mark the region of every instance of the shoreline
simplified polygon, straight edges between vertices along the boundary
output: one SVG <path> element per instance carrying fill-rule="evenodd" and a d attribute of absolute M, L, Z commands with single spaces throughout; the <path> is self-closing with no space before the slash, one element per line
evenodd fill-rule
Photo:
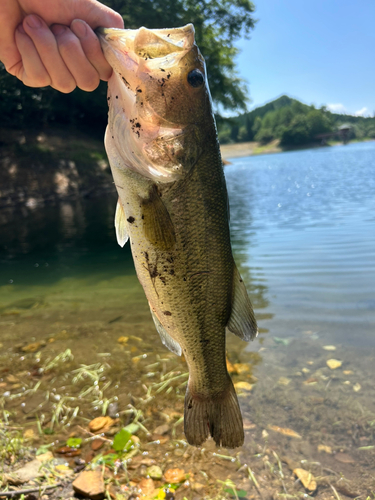
<path fill-rule="evenodd" d="M 225 162 L 232 158 L 236 158 L 261 155 L 304 150 L 340 146 L 345 145 L 340 142 L 329 143 L 325 145 L 315 144 L 317 143 L 309 144 L 304 146 L 287 149 L 283 149 L 278 145 L 279 141 L 276 140 L 262 146 L 259 142 L 249 142 L 225 144 L 220 146 L 222 158 Z M 363 140 L 351 140 L 348 144 L 363 142 L 370 142 L 375 140 L 375 139 L 365 139 Z"/>
<path fill-rule="evenodd" d="M 264 154 L 278 153 L 283 151 L 278 145 L 278 141 L 273 141 L 266 145 L 262 145 L 257 142 L 249 142 L 226 144 L 220 146 L 220 147 L 223 160 L 227 160 L 230 158 L 236 158 Z"/>

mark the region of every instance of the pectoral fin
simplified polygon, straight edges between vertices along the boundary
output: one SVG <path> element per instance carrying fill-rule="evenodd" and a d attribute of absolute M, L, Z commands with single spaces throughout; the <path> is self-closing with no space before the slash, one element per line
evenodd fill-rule
<path fill-rule="evenodd" d="M 182 351 L 181 347 L 178 342 L 173 339 L 166 331 L 157 317 L 150 304 L 150 309 L 153 320 L 155 324 L 155 326 L 161 338 L 162 343 L 171 351 L 179 356 L 181 356 Z"/>
<path fill-rule="evenodd" d="M 176 241 L 175 232 L 173 224 L 169 214 L 157 190 L 156 184 L 150 189 L 149 198 L 142 200 L 143 223 L 144 233 L 147 239 L 156 247 L 162 250 L 168 250 L 172 249 Z"/>
<path fill-rule="evenodd" d="M 243 340 L 248 341 L 253 339 L 258 335 L 257 325 L 252 306 L 243 281 L 238 271 L 236 266 L 234 266 L 233 288 L 231 316 L 227 325 L 227 329 Z"/>
<path fill-rule="evenodd" d="M 118 244 L 123 247 L 127 241 L 129 237 L 127 232 L 126 219 L 125 213 L 121 203 L 120 199 L 118 199 L 116 208 L 115 217 L 115 228 L 117 240 Z"/>

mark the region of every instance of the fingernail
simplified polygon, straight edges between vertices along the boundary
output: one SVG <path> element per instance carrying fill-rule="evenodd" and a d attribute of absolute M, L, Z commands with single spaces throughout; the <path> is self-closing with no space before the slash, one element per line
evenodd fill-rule
<path fill-rule="evenodd" d="M 31 15 L 26 17 L 26 22 L 29 27 L 34 29 L 42 27 L 42 22 L 39 17 L 38 17 L 34 15 Z"/>
<path fill-rule="evenodd" d="M 17 27 L 17 31 L 21 33 L 22 34 L 26 34 L 25 30 L 24 29 L 22 24 L 21 24 Z"/>
<path fill-rule="evenodd" d="M 75 20 L 74 20 L 71 25 L 72 30 L 78 38 L 83 38 L 87 36 L 87 30 L 86 23 L 81 20 L 77 20 L 79 19 Z"/>
<path fill-rule="evenodd" d="M 54 35 L 58 36 L 62 34 L 66 31 L 66 27 L 61 25 L 56 24 L 56 25 L 51 26 L 51 28 L 50 28 Z"/>

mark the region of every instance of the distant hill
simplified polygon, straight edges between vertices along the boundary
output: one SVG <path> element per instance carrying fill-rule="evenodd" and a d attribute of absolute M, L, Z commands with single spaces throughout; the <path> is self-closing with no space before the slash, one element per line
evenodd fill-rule
<path fill-rule="evenodd" d="M 286 95 L 282 96 L 251 111 L 222 122 L 219 126 L 219 139 L 222 144 L 240 142 L 255 141 L 264 144 L 277 140 L 281 147 L 287 148 L 337 140 L 342 140 L 342 126 L 347 124 L 345 141 L 354 139 L 359 140 L 375 138 L 375 118 L 347 115 L 332 113 L 323 106 L 319 110 L 312 105 L 310 106 Z"/>
<path fill-rule="evenodd" d="M 293 103 L 297 103 L 302 106 L 306 108 L 306 110 L 310 108 L 309 106 L 304 104 L 297 100 L 286 95 L 282 95 L 274 100 L 256 108 L 249 112 L 242 114 L 238 116 L 238 120 L 244 120 L 248 117 L 254 117 L 254 118 L 258 116 L 262 118 L 270 111 L 274 111 L 283 108 L 288 107 L 292 107 Z"/>

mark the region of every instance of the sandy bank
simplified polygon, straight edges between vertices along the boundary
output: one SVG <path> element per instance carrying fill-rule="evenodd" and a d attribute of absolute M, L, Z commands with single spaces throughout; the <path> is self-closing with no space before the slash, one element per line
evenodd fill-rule
<path fill-rule="evenodd" d="M 254 155 L 281 152 L 282 150 L 278 145 L 278 141 L 276 140 L 266 145 L 262 145 L 257 142 L 249 142 L 229 144 L 221 145 L 221 151 L 223 159 L 227 160 L 227 159 Z"/>

